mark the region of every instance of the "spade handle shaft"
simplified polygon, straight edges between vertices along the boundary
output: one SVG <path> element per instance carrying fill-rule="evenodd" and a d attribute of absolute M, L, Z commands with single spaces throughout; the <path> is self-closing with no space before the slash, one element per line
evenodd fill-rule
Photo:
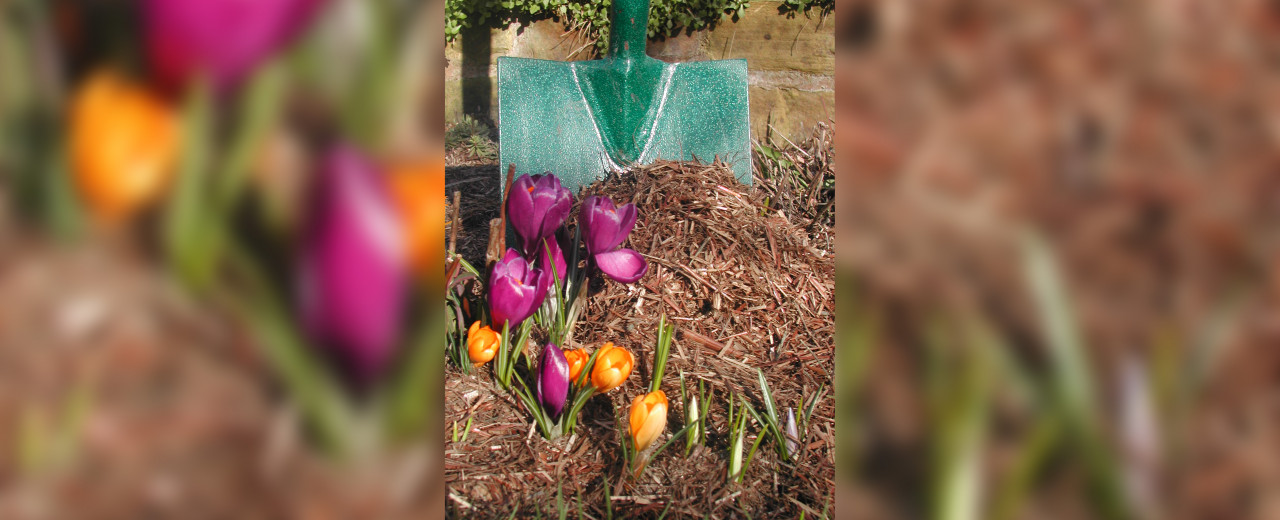
<path fill-rule="evenodd" d="M 627 59 L 645 56 L 645 50 L 650 4 L 650 0 L 613 0 L 610 10 L 611 23 L 610 28 L 611 33 L 609 53 L 610 57 Z"/>

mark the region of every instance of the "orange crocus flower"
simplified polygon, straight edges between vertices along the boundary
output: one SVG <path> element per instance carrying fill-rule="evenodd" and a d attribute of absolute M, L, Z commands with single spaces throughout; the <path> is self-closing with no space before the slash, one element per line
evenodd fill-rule
<path fill-rule="evenodd" d="M 600 393 L 607 392 L 621 385 L 629 375 L 634 365 L 634 359 L 631 353 L 623 348 L 614 346 L 612 342 L 607 342 L 601 349 L 594 364 L 591 375 L 592 383 Z"/>
<path fill-rule="evenodd" d="M 637 452 L 644 450 L 661 434 L 665 427 L 668 404 L 668 400 L 663 391 L 659 390 L 645 395 L 636 396 L 631 405 L 629 417 L 630 432 Z"/>
<path fill-rule="evenodd" d="M 494 358 L 501 342 L 500 335 L 487 326 L 481 327 L 479 321 L 475 321 L 469 329 L 467 343 L 469 356 L 472 362 L 478 366 L 488 362 Z"/>

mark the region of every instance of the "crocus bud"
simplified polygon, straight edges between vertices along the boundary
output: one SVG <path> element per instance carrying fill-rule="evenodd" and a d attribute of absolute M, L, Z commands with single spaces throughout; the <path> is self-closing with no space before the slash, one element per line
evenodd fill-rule
<path fill-rule="evenodd" d="M 741 473 L 742 469 L 745 428 L 742 428 L 733 433 L 730 450 L 730 457 L 728 465 L 728 471 L 731 478 L 736 477 Z"/>
<path fill-rule="evenodd" d="M 576 383 L 590 357 L 590 356 L 584 349 L 573 349 L 563 352 L 568 363 L 569 369 L 569 378 L 571 383 Z"/>
<path fill-rule="evenodd" d="M 601 271 L 614 280 L 624 283 L 631 283 L 637 281 L 647 273 L 647 263 L 639 253 L 630 249 L 618 249 L 633 229 L 636 219 L 636 209 L 634 204 L 627 204 L 617 208 L 609 197 L 592 196 L 585 199 L 582 205 L 579 218 L 583 236 L 589 253 Z"/>
<path fill-rule="evenodd" d="M 794 457 L 798 451 L 799 437 L 797 430 L 793 409 L 789 407 L 785 427 L 785 445 L 789 457 Z"/>
<path fill-rule="evenodd" d="M 634 365 L 634 359 L 631 353 L 623 348 L 614 346 L 611 342 L 607 342 L 598 354 L 591 373 L 591 381 L 594 387 L 601 393 L 607 392 L 621 385 L 629 375 Z"/>
<path fill-rule="evenodd" d="M 161 82 L 174 88 L 188 83 L 196 74 L 207 74 L 219 92 L 233 87 L 305 27 L 324 0 L 143 0 L 142 6 L 147 56 L 153 71 Z"/>
<path fill-rule="evenodd" d="M 569 366 L 563 353 L 555 344 L 547 344 L 543 351 L 540 362 L 539 375 L 536 387 L 537 399 L 547 412 L 555 419 L 563 410 L 567 397 L 569 385 Z"/>
<path fill-rule="evenodd" d="M 508 196 L 507 207 L 508 220 L 519 236 L 523 251 L 527 257 L 534 258 L 541 246 L 542 239 L 551 236 L 566 220 L 572 208 L 573 198 L 569 190 L 563 187 L 556 176 L 548 172 L 542 175 L 523 175 L 513 182 Z"/>
<path fill-rule="evenodd" d="M 303 322 L 312 339 L 325 345 L 362 382 L 380 373 L 392 356 L 400 328 L 406 270 L 404 236 L 383 179 L 373 165 L 353 148 L 338 145 L 324 157 L 308 208 L 303 236 L 300 291 Z"/>
<path fill-rule="evenodd" d="M 699 408 L 696 394 L 690 398 L 686 406 L 686 422 L 689 427 L 688 436 L 693 439 L 699 438 L 701 436 L 698 418 Z"/>
<path fill-rule="evenodd" d="M 532 267 L 515 249 L 508 249 L 503 258 L 495 263 L 489 281 L 489 303 L 493 327 L 500 327 L 505 323 L 509 323 L 509 328 L 514 329 L 535 312 L 541 304 L 550 285 L 549 278 L 543 270 Z"/>
<path fill-rule="evenodd" d="M 104 71 L 92 75 L 75 92 L 70 109 L 69 132 L 70 159 L 74 181 L 81 196 L 94 216 L 102 223 L 115 224 L 128 219 L 162 196 L 173 173 L 179 146 L 179 122 L 174 109 L 158 96 L 114 73 Z"/>
<path fill-rule="evenodd" d="M 467 339 L 469 359 L 478 366 L 488 362 L 494 358 L 501 342 L 500 335 L 487 326 L 481 328 L 479 320 L 472 324 L 469 330 Z"/>
<path fill-rule="evenodd" d="M 650 445 L 662 432 L 665 427 L 668 404 L 668 400 L 663 391 L 659 390 L 645 395 L 636 397 L 631 406 L 629 418 L 630 432 L 637 452 L 642 451 Z"/>

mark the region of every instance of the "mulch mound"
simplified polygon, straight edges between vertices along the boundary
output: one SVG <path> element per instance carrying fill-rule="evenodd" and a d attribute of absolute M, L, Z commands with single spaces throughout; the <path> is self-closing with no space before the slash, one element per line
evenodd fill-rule
<path fill-rule="evenodd" d="M 518 506 L 522 515 L 553 512 L 557 491 L 593 515 L 605 514 L 606 482 L 614 515 L 655 517 L 665 510 L 669 516 L 725 518 L 742 516 L 788 518 L 820 515 L 834 499 L 834 404 L 831 394 L 834 366 L 834 255 L 825 245 L 816 244 L 809 231 L 763 206 L 761 190 L 737 184 L 724 166 L 662 161 L 585 187 L 576 200 L 595 194 L 638 205 L 639 215 L 628 246 L 646 255 L 651 270 L 640 282 L 628 285 L 606 281 L 594 285 L 570 346 L 594 349 L 609 340 L 634 352 L 638 364 L 628 382 L 606 396 L 598 396 L 585 408 L 576 437 L 547 442 L 531 430 L 530 422 L 511 397 L 495 390 L 487 367 L 479 376 L 464 376 L 451 367 L 446 375 L 446 427 L 472 425 L 465 442 L 447 443 L 445 468 L 451 515 L 505 516 Z M 622 414 L 649 379 L 659 320 L 663 313 L 678 326 L 662 387 L 671 402 L 666 432 L 659 443 L 684 426 L 678 375 L 693 383 L 702 380 L 714 391 L 707 444 L 684 456 L 682 440 L 650 462 L 639 482 L 623 476 L 615 409 Z M 781 411 L 819 397 L 798 458 L 784 463 L 763 443 L 741 483 L 727 483 L 727 395 L 742 392 L 761 410 L 756 368 L 762 369 Z M 749 427 L 748 444 L 760 428 Z"/>

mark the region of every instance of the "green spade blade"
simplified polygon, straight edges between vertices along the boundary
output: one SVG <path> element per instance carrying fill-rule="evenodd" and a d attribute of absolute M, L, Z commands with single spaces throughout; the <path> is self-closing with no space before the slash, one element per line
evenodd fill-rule
<path fill-rule="evenodd" d="M 608 55 L 600 60 L 571 62 L 505 57 L 497 58 L 500 159 L 504 175 L 508 164 L 515 164 L 516 175 L 553 172 L 572 190 L 598 179 L 602 174 L 661 159 L 713 161 L 717 159 L 731 166 L 739 182 L 751 183 L 747 60 L 722 60 L 667 64 L 644 54 L 650 0 L 614 0 L 611 9 L 612 33 Z"/>

